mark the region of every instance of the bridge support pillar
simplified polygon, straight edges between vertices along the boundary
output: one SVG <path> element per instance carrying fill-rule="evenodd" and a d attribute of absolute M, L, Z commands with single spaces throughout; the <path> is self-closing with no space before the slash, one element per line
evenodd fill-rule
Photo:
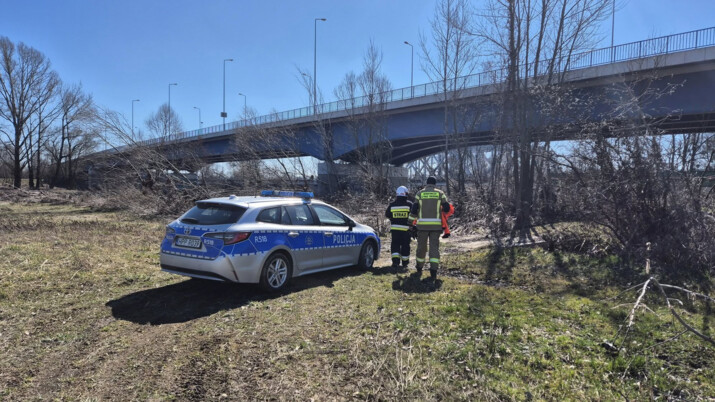
<path fill-rule="evenodd" d="M 367 182 L 381 176 L 387 180 L 388 190 L 393 190 L 401 185 L 408 186 L 408 175 L 409 169 L 405 167 L 398 167 L 390 165 L 371 167 L 373 172 L 365 172 L 364 168 L 352 163 L 346 164 L 335 164 L 333 179 L 337 182 L 339 191 L 349 190 L 353 192 L 365 192 Z M 318 165 L 318 181 L 317 188 L 313 190 L 320 196 L 324 196 L 330 194 L 328 184 L 331 178 L 328 172 L 327 164 L 321 161 Z"/>

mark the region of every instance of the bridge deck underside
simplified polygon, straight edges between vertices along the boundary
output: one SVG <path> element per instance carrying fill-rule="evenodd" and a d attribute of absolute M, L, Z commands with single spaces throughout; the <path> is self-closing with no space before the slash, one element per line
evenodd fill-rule
<path fill-rule="evenodd" d="M 369 143 L 365 127 L 355 128 L 355 121 L 344 117 L 297 124 L 275 123 L 268 129 L 264 126 L 231 132 L 206 138 L 187 138 L 165 147 L 163 152 L 172 160 L 197 159 L 204 162 L 217 162 L 302 156 L 325 157 L 324 144 L 328 143 L 320 132 L 332 132 L 332 154 L 335 159 L 355 160 L 360 150 L 366 147 L 378 147 L 389 150 L 386 156 L 390 163 L 399 165 L 443 151 L 448 143 L 450 148 L 491 144 L 510 131 L 509 124 L 503 125 L 498 118 L 498 101 L 493 94 L 460 99 L 467 111 L 462 116 L 463 121 L 472 120 L 474 124 L 445 120 L 444 104 L 437 101 L 386 110 L 384 119 L 386 139 L 391 145 L 386 148 L 377 142 Z M 535 107 L 529 127 L 537 134 L 536 139 L 565 140 L 576 139 L 594 123 L 605 121 L 610 130 L 628 126 L 625 122 L 646 121 L 668 133 L 715 132 L 715 57 L 705 62 L 659 71 L 662 77 L 651 81 L 626 82 L 623 75 L 593 78 L 571 84 L 577 87 L 570 95 L 577 104 L 569 109 L 542 113 Z M 458 135 L 445 136 L 445 127 L 458 127 Z M 319 123 L 323 129 L 315 129 Z"/>

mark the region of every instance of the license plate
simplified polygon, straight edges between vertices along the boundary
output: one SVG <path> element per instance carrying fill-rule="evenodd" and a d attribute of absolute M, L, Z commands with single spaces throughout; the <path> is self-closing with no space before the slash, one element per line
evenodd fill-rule
<path fill-rule="evenodd" d="M 194 238 L 182 237 L 177 236 L 175 244 L 178 246 L 184 247 L 195 248 L 201 248 L 201 240 L 199 239 Z"/>

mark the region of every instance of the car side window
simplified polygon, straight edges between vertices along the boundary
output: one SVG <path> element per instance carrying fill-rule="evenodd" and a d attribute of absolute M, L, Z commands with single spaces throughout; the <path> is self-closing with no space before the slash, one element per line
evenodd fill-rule
<path fill-rule="evenodd" d="M 322 205 L 313 205 L 313 209 L 314 209 L 319 220 L 322 225 L 337 226 L 348 226 L 348 218 L 344 215 L 338 211 L 332 208 Z"/>
<path fill-rule="evenodd" d="M 298 205 L 291 205 L 284 207 L 293 225 L 315 225 L 312 214 L 308 206 L 304 204 Z"/>
<path fill-rule="evenodd" d="M 261 211 L 256 219 L 257 222 L 273 223 L 277 224 L 281 223 L 282 219 L 281 212 L 281 207 L 276 207 L 274 208 L 268 208 Z"/>
<path fill-rule="evenodd" d="M 281 224 L 286 225 L 292 225 L 291 219 L 285 207 L 281 207 L 282 213 L 282 215 Z"/>

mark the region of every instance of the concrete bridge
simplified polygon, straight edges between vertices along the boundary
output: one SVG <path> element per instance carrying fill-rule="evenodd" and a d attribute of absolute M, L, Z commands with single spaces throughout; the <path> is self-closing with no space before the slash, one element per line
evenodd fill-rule
<path fill-rule="evenodd" d="M 715 27 L 706 29 L 667 36 L 595 50 L 575 55 L 566 69 L 563 81 L 574 87 L 578 98 L 597 100 L 581 111 L 587 120 L 599 120 L 602 113 L 607 113 L 618 101 L 612 88 L 627 87 L 637 94 L 646 92 L 646 88 L 664 91 L 675 84 L 675 90 L 671 94 L 644 101 L 637 105 L 639 112 L 651 119 L 656 126 L 670 133 L 715 132 Z M 356 135 L 351 122 L 367 113 L 368 98 L 361 97 L 282 112 L 227 124 L 190 131 L 166 138 L 143 141 L 139 146 L 152 147 L 165 153 L 171 159 L 178 161 L 190 154 L 206 163 L 256 158 L 272 158 L 284 156 L 311 156 L 324 160 L 325 142 L 321 132 L 329 132 L 332 136 L 332 154 L 335 159 L 352 160 L 357 150 L 369 144 L 364 135 Z M 445 145 L 444 95 L 440 90 L 441 83 L 435 82 L 391 91 L 381 95 L 385 101 L 382 112 L 386 136 L 391 145 L 388 157 L 390 163 L 397 166 L 442 151 Z M 462 125 L 459 130 L 464 141 L 459 146 L 483 145 L 492 142 L 497 124 L 497 100 L 505 75 L 505 71 L 491 71 L 459 78 L 453 85 L 461 90 L 455 92 L 458 103 L 468 106 L 468 115 L 474 117 L 474 124 Z M 537 113 L 534 120 L 543 124 L 569 126 L 570 118 L 546 123 Z M 243 134 L 252 145 L 249 153 L 236 138 Z M 560 130 L 559 139 L 569 139 L 574 130 Z M 131 147 L 122 147 L 105 152 L 118 153 L 130 151 Z M 655 76 L 654 80 L 640 83 L 645 76 Z"/>

